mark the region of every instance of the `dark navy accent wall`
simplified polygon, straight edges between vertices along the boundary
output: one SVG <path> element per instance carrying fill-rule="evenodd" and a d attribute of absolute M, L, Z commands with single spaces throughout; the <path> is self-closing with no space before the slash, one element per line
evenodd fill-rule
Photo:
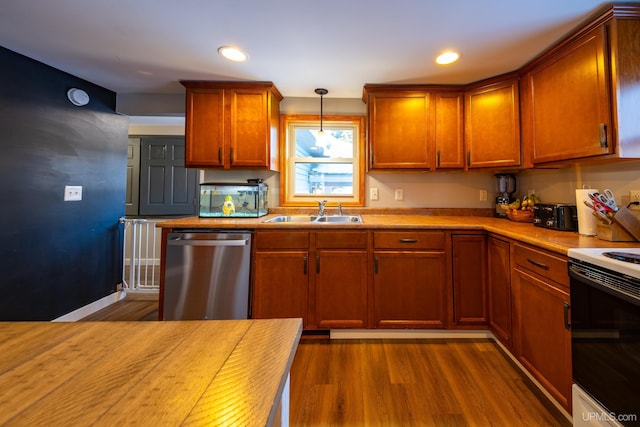
<path fill-rule="evenodd" d="M 0 320 L 51 320 L 115 292 L 117 284 L 121 282 L 121 227 L 117 222 L 124 215 L 128 118 L 115 113 L 116 95 L 110 91 L 34 60 L 0 47 Z M 76 107 L 67 100 L 66 91 L 73 87 L 81 88 L 90 95 L 90 103 L 83 107 Z M 83 185 L 83 201 L 63 202 L 64 185 Z"/>

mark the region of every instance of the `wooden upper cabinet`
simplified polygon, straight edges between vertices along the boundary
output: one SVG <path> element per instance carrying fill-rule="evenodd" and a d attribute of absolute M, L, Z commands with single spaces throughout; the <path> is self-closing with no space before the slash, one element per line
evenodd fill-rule
<path fill-rule="evenodd" d="M 428 143 L 429 113 L 429 93 L 377 93 L 369 97 L 368 108 L 370 163 L 370 169 L 429 169 L 431 165 L 429 161 Z"/>
<path fill-rule="evenodd" d="M 519 81 L 516 77 L 507 80 L 472 88 L 465 93 L 465 141 L 467 153 L 467 168 L 508 167 L 519 166 L 521 162 L 519 91 Z"/>
<path fill-rule="evenodd" d="M 464 167 L 463 132 L 463 94 L 459 89 L 440 87 L 400 85 L 365 85 L 365 99 L 367 104 L 369 156 L 369 169 L 428 170 Z"/>
<path fill-rule="evenodd" d="M 435 93 L 433 97 L 435 120 L 435 165 L 436 169 L 460 169 L 464 168 L 464 153 L 463 126 L 464 92 Z"/>
<path fill-rule="evenodd" d="M 637 41 L 637 36 L 640 32 L 640 6 L 614 6 L 588 25 L 551 49 L 526 67 L 523 83 L 523 140 L 528 148 L 526 163 L 530 165 L 585 159 L 620 158 L 640 158 L 640 121 L 638 117 L 638 95 L 636 89 L 640 83 L 640 45 Z"/>
<path fill-rule="evenodd" d="M 526 75 L 525 83 L 530 103 L 525 109 L 527 115 L 526 120 L 530 120 L 530 138 L 532 159 L 534 163 L 571 159 L 613 153 L 613 146 L 611 142 L 611 124 L 609 102 L 608 74 L 605 64 L 605 34 L 601 26 L 577 40 L 555 55 L 539 65 Z"/>
<path fill-rule="evenodd" d="M 185 133 L 185 162 L 188 167 L 207 168 L 249 168 L 278 170 L 278 160 L 279 102 L 283 98 L 272 83 L 219 82 L 201 81 L 181 81 L 186 88 Z"/>

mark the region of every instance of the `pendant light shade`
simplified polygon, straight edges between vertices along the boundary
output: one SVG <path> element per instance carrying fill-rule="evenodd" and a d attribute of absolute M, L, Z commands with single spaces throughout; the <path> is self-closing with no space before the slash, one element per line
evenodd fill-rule
<path fill-rule="evenodd" d="M 320 95 L 320 101 L 321 99 L 320 106 L 320 129 L 318 133 L 318 135 L 324 135 L 323 126 L 323 96 L 327 94 L 329 90 L 322 88 L 318 88 L 314 90 L 316 94 Z"/>

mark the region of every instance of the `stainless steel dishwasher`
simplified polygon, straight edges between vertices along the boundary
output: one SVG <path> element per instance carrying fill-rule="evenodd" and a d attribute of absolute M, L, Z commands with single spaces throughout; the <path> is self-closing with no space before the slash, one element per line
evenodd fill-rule
<path fill-rule="evenodd" d="M 190 230 L 182 230 L 168 234 L 163 299 L 163 320 L 240 319 L 250 318 L 251 231 Z"/>

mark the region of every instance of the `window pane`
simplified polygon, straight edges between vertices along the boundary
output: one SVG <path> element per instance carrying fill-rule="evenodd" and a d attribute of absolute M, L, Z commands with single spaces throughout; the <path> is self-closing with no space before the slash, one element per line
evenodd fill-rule
<path fill-rule="evenodd" d="M 296 162 L 295 167 L 295 174 L 294 193 L 299 196 L 314 195 L 325 195 L 329 196 L 334 195 L 340 196 L 342 195 L 349 196 L 353 194 L 353 165 L 349 163 L 320 163 Z"/>
<path fill-rule="evenodd" d="M 318 135 L 319 131 L 318 126 L 310 127 L 296 126 L 295 135 L 295 158 L 302 158 L 314 157 L 323 158 L 353 158 L 354 153 L 353 140 L 353 129 L 342 129 L 338 127 L 328 127 L 324 128 L 324 135 Z"/>

